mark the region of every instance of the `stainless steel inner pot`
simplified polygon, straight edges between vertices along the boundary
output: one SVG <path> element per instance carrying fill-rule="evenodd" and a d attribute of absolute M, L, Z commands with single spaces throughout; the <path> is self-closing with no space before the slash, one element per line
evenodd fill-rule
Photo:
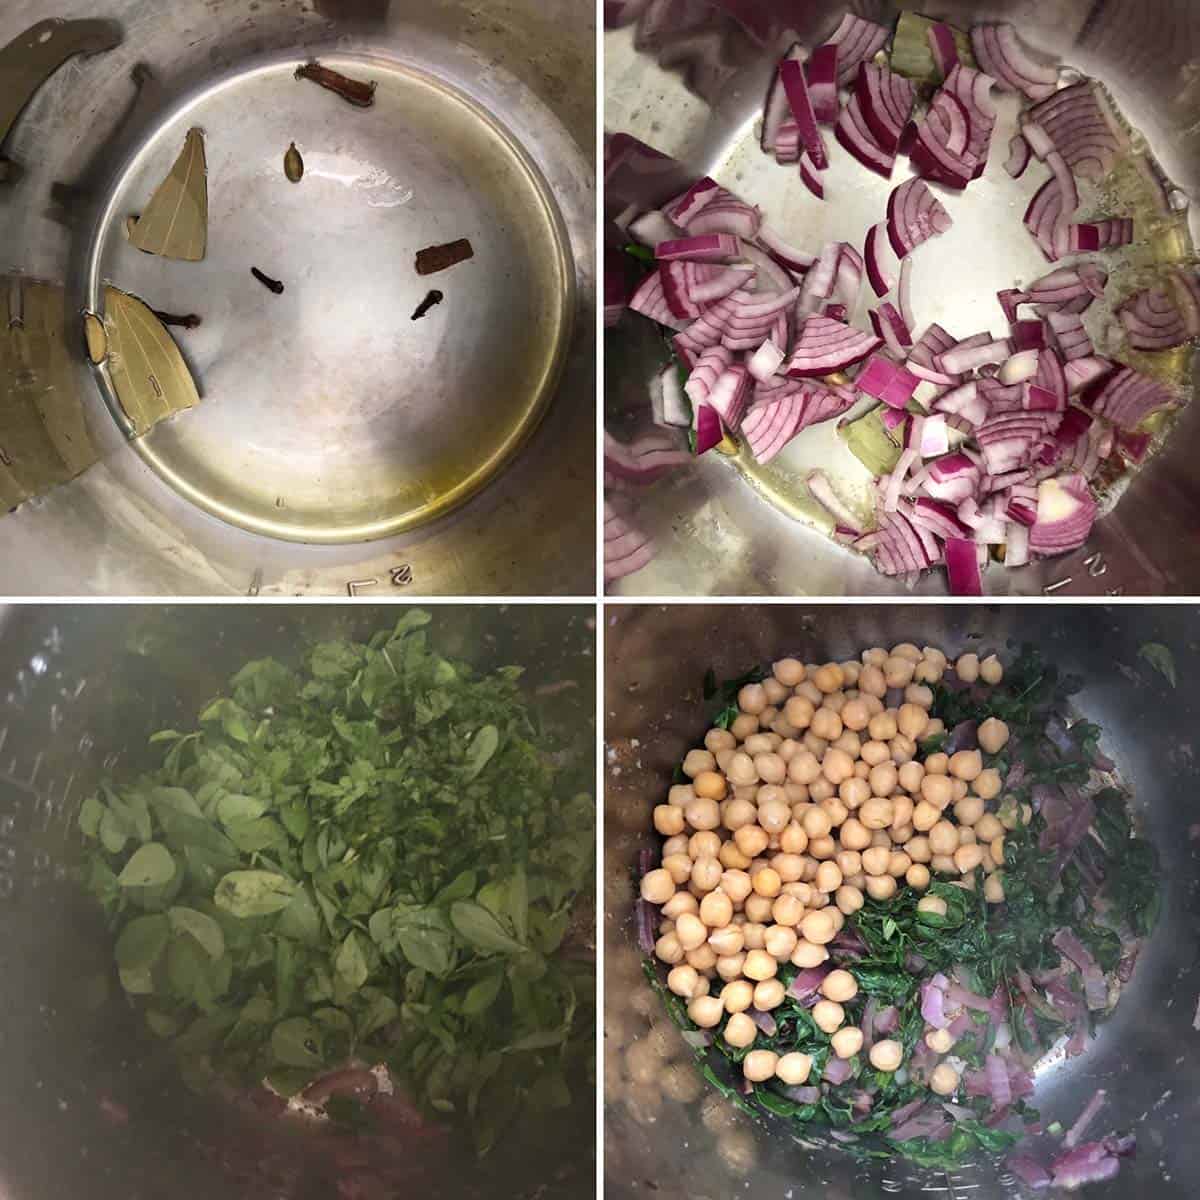
<path fill-rule="evenodd" d="M 679 161 L 681 172 L 646 173 L 641 204 L 651 208 L 674 194 L 670 189 L 706 173 L 759 205 L 788 241 L 815 251 L 830 238 L 861 240 L 870 224 L 880 219 L 891 186 L 853 162 L 835 145 L 826 202 L 811 197 L 794 171 L 777 167 L 759 151 L 755 125 L 775 62 L 793 39 L 816 46 L 847 10 L 890 27 L 903 6 L 890 0 L 862 0 L 851 5 L 763 0 L 715 0 L 669 11 L 665 5 L 626 5 L 644 15 L 605 36 L 605 128 L 610 133 L 626 132 Z M 829 424 L 805 431 L 770 468 L 752 472 L 752 483 L 732 461 L 713 452 L 637 496 L 634 523 L 654 538 L 660 552 L 649 566 L 611 588 L 623 595 L 857 595 L 896 592 L 902 585 L 875 572 L 869 561 L 838 546 L 812 525 L 827 523 L 800 482 L 808 469 L 852 463 Z M 1058 55 L 1063 63 L 1105 82 L 1187 204 L 1200 188 L 1198 60 L 1200 29 L 1190 0 L 987 0 L 944 0 L 926 11 L 964 28 L 983 20 L 1012 20 L 1030 45 Z M 1057 583 L 1056 595 L 1191 594 L 1200 589 L 1200 495 L 1193 466 L 1200 416 L 1193 404 L 1180 417 L 1163 451 L 1153 458 L 1079 552 L 1019 571 L 988 570 L 988 592 L 1034 595 Z M 994 292 L 1047 269 L 1018 217 L 1044 173 L 1032 171 L 1016 186 L 1002 170 L 1007 140 L 997 138 L 986 177 L 964 195 L 947 201 L 957 226 L 948 240 L 923 246 L 914 258 L 914 306 L 920 326 L 937 319 L 965 332 L 999 321 Z M 648 382 L 667 357 L 651 323 L 631 316 L 605 335 L 606 423 L 623 436 L 649 421 Z M 944 595 L 944 571 L 932 571 L 917 591 Z M 613 220 L 630 200 L 608 192 L 604 215 Z M 1186 214 L 1193 239 L 1200 229 L 1194 203 Z M 1017 108 L 1011 97 L 1001 105 L 1003 117 Z"/>
<path fill-rule="evenodd" d="M 250 1200 L 381 1200 L 393 1191 L 338 1189 L 328 1153 L 313 1153 L 312 1135 L 221 1100 L 197 1097 L 184 1086 L 173 1063 L 124 999 L 114 975 L 111 938 L 93 901 L 72 880 L 81 842 L 73 823 L 80 803 L 102 777 L 161 763 L 145 739 L 156 730 L 189 721 L 247 660 L 268 655 L 292 662 L 311 641 L 368 635 L 396 624 L 404 608 L 225 606 L 171 608 L 134 606 L 0 607 L 0 1040 L 5 1066 L 0 1087 L 0 1194 L 7 1200 L 50 1200 L 70 1196 L 108 1200 L 222 1197 Z M 553 710 L 549 720 L 577 741 L 581 762 L 592 763 L 595 706 L 593 610 L 581 606 L 437 607 L 430 631 L 432 645 L 485 669 L 521 663 L 534 705 Z M 412 1191 L 453 1200 L 567 1200 L 594 1192 L 595 1092 L 583 1079 L 572 1081 L 573 1106 L 511 1130 L 490 1156 L 478 1163 L 467 1138 L 414 1144 Z M 577 906 L 579 954 L 594 946 L 594 907 L 587 896 Z M 537 686 L 559 684 L 551 697 L 536 698 Z M 107 976 L 114 980 L 107 993 L 96 984 Z"/>
<path fill-rule="evenodd" d="M 911 642 L 942 647 L 949 655 L 993 650 L 1006 659 L 1028 641 L 1062 669 L 1085 679 L 1074 706 L 1104 728 L 1103 747 L 1135 794 L 1135 808 L 1162 858 L 1163 915 L 1114 1014 L 1083 1056 L 1043 1068 L 1032 1100 L 1046 1120 L 1070 1125 L 1099 1086 L 1107 1089 L 1109 1102 L 1093 1133 L 1125 1129 L 1137 1134 L 1138 1153 L 1112 1182 L 1087 1188 L 1086 1196 L 1111 1200 L 1141 1194 L 1184 1200 L 1200 1189 L 1200 1151 L 1191 1132 L 1200 1113 L 1196 1084 L 1200 987 L 1200 833 L 1195 814 L 1197 705 L 1187 682 L 1200 663 L 1200 611 L 1184 607 L 715 606 L 609 607 L 605 649 L 605 868 L 606 1172 L 611 1200 L 649 1195 L 694 1200 L 866 1200 L 882 1195 L 943 1197 L 947 1200 L 999 1200 L 1028 1194 L 1004 1167 L 984 1163 L 951 1173 L 922 1170 L 902 1162 L 861 1166 L 847 1156 L 804 1149 L 781 1127 L 761 1128 L 738 1116 L 707 1085 L 701 1099 L 685 1104 L 630 1085 L 621 1068 L 622 1050 L 636 1038 L 654 1037 L 669 1058 L 687 1061 L 673 1026 L 643 978 L 632 918 L 633 870 L 639 848 L 651 846 L 651 810 L 670 786 L 675 767 L 703 735 L 713 714 L 702 696 L 702 680 L 710 666 L 720 680 L 791 653 L 804 661 L 843 660 L 870 646 Z M 1169 646 L 1179 672 L 1175 689 L 1138 654 L 1151 641 Z M 704 1114 L 721 1132 L 709 1132 L 700 1116 L 710 1094 L 718 1109 Z"/>
<path fill-rule="evenodd" d="M 587 593 L 592 581 L 594 322 L 594 10 L 585 0 L 490 2 L 396 0 L 111 0 L 103 6 L 11 0 L 0 14 L 0 47 L 32 28 L 31 41 L 68 37 L 71 27 L 48 20 L 91 18 L 119 45 L 69 59 L 36 93 L 3 145 L 8 178 L 0 184 L 0 318 L 10 349 L 0 346 L 0 400 L 50 405 L 76 396 L 99 461 L 76 478 L 24 503 L 0 522 L 0 590 L 23 594 L 440 594 Z M 199 390 L 200 402 L 134 438 L 107 368 L 92 369 L 83 351 L 81 312 L 104 310 L 107 285 L 130 292 L 159 312 L 199 315 L 199 327 L 170 329 Z M 208 249 L 201 263 L 139 253 L 125 229 L 168 173 L 191 127 L 204 131 L 209 204 Z M 311 59 L 377 86 L 372 107 L 360 109 L 293 73 Z M 36 344 L 21 322 L 47 285 L 61 308 L 61 337 Z M 417 274 L 416 252 L 462 238 L 471 240 L 474 257 L 436 275 Z M 284 176 L 284 154 L 294 142 L 305 164 L 298 184 Z M 285 284 L 277 296 L 253 279 L 252 266 Z M 418 304 L 435 287 L 445 299 L 416 320 Z M 35 452 L 0 442 L 8 460 Z"/>

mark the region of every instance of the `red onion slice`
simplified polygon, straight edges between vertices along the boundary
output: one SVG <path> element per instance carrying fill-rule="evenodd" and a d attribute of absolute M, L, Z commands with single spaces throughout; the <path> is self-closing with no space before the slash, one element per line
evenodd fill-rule
<path fill-rule="evenodd" d="M 1175 397 L 1164 385 L 1132 368 L 1123 367 L 1088 394 L 1087 400 L 1096 414 L 1106 417 L 1122 429 L 1133 430 L 1153 412 L 1178 406 Z"/>
<path fill-rule="evenodd" d="M 959 61 L 958 49 L 951 28 L 945 24 L 935 21 L 926 32 L 937 73 L 944 79 L 948 76 Z"/>
<path fill-rule="evenodd" d="M 961 538 L 946 538 L 944 545 L 944 552 L 950 591 L 953 596 L 982 596 L 982 583 L 975 543 Z"/>
<path fill-rule="evenodd" d="M 665 297 L 662 276 L 658 270 L 647 276 L 631 298 L 628 306 L 631 310 L 673 330 L 684 330 L 689 328 L 689 321 L 678 317 L 673 313 Z"/>
<path fill-rule="evenodd" d="M 1054 93 L 1057 82 L 1057 71 L 1053 68 L 1040 65 L 1031 58 L 1011 24 L 978 24 L 971 29 L 971 39 L 976 58 L 985 71 L 1008 89 L 1021 92 L 1033 100 L 1040 100 Z"/>
<path fill-rule="evenodd" d="M 664 206 L 663 212 L 665 217 L 676 225 L 685 228 L 691 220 L 698 216 L 705 206 L 725 191 L 710 177 L 704 177 L 691 186 L 683 194 Z"/>
<path fill-rule="evenodd" d="M 678 447 L 672 434 L 654 432 L 625 445 L 606 432 L 604 440 L 604 470 L 616 478 L 642 486 L 648 485 L 680 466 L 686 465 L 690 460 L 690 455 Z"/>
<path fill-rule="evenodd" d="M 781 165 L 788 165 L 799 162 L 802 154 L 802 146 L 799 127 L 795 122 L 789 119 L 781 125 L 776 135 L 774 151 L 776 162 Z"/>
<path fill-rule="evenodd" d="M 1152 288 L 1135 293 L 1118 307 L 1117 315 L 1127 334 L 1130 345 L 1135 349 L 1152 351 L 1168 349 L 1184 344 L 1191 335 L 1183 315 L 1170 294 L 1162 288 Z"/>
<path fill-rule="evenodd" d="M 732 352 L 719 344 L 708 348 L 700 354 L 684 385 L 684 391 L 694 407 L 698 406 L 706 401 L 715 382 L 733 362 Z"/>
<path fill-rule="evenodd" d="M 915 98 L 915 89 L 911 81 L 892 73 L 888 68 L 865 62 L 860 65 L 855 87 L 855 93 L 863 118 L 877 145 L 886 153 L 894 155 L 897 151 L 902 133 L 910 118 Z"/>
<path fill-rule="evenodd" d="M 824 199 L 824 188 L 823 183 L 806 155 L 800 159 L 800 176 L 807 188 L 819 199 Z"/>
<path fill-rule="evenodd" d="M 628 232 L 634 239 L 643 245 L 653 248 L 661 242 L 671 241 L 681 236 L 680 229 L 659 210 L 653 210 L 639 216 L 628 225 Z"/>
<path fill-rule="evenodd" d="M 757 241 L 777 262 L 794 275 L 802 275 L 810 268 L 814 261 L 814 257 L 790 245 L 765 224 L 760 229 Z"/>
<path fill-rule="evenodd" d="M 692 407 L 684 392 L 684 388 L 680 380 L 680 371 L 673 361 L 661 373 L 659 379 L 659 391 L 662 402 L 662 420 L 666 425 L 685 428 L 691 425 Z"/>
<path fill-rule="evenodd" d="M 897 364 L 877 355 L 871 359 L 855 381 L 855 386 L 858 390 L 879 400 L 893 409 L 903 411 L 911 399 L 919 381 L 915 376 Z"/>
<path fill-rule="evenodd" d="M 819 170 L 828 168 L 828 158 L 823 139 L 814 114 L 803 67 L 800 63 L 794 60 L 785 60 L 780 67 L 780 77 L 791 112 L 799 127 L 801 139 L 813 166 Z"/>
<path fill-rule="evenodd" d="M 1038 487 L 1037 519 L 1030 531 L 1030 548 L 1034 553 L 1052 555 L 1064 553 L 1078 548 L 1086 542 L 1097 514 L 1097 506 L 1089 492 L 1086 479 L 1080 473 L 1044 480 Z"/>
<path fill-rule="evenodd" d="M 749 402 L 752 386 L 752 381 L 747 367 L 740 363 L 735 363 L 726 369 L 713 385 L 705 403 L 716 411 L 725 427 L 735 433 L 740 427 L 743 415 Z"/>
<path fill-rule="evenodd" d="M 727 234 L 750 240 L 758 234 L 762 221 L 761 214 L 757 207 L 747 204 L 730 195 L 728 198 L 718 198 L 705 205 L 704 209 L 687 223 L 687 231 L 692 235 Z"/>
<path fill-rule="evenodd" d="M 886 223 L 882 222 L 872 227 L 868 233 L 864 249 L 864 258 L 867 276 L 876 295 L 881 298 L 894 287 L 895 280 L 889 269 L 891 265 L 885 260 L 894 254 L 885 239 Z"/>
<path fill-rule="evenodd" d="M 915 326 L 911 297 L 912 259 L 906 258 L 901 262 L 900 275 L 898 289 L 898 302 L 900 313 L 906 325 L 911 331 Z"/>
<path fill-rule="evenodd" d="M 748 361 L 747 366 L 752 377 L 757 381 L 764 381 L 775 375 L 786 357 L 784 349 L 777 345 L 770 337 L 759 348 Z"/>
<path fill-rule="evenodd" d="M 606 583 L 614 582 L 641 569 L 652 560 L 655 550 L 654 544 L 648 536 L 628 523 L 617 511 L 610 501 L 605 501 L 604 576 Z"/>
<path fill-rule="evenodd" d="M 1010 139 L 1010 151 L 1009 156 L 1004 165 L 1007 173 L 1014 179 L 1020 179 L 1024 174 L 1032 158 L 1032 153 L 1029 143 L 1025 137 L 1019 134 Z"/>
<path fill-rule="evenodd" d="M 867 125 L 856 95 L 852 95 L 843 108 L 835 128 L 835 135 L 839 143 L 863 165 L 886 179 L 890 178 L 896 155 L 887 153 L 876 141 Z"/>
<path fill-rule="evenodd" d="M 827 43 L 817 47 L 806 65 L 806 77 L 814 115 L 818 123 L 832 125 L 837 119 L 840 108 L 838 94 L 839 47 L 837 43 Z"/>
<path fill-rule="evenodd" d="M 857 535 L 861 535 L 863 531 L 860 521 L 837 495 L 825 474 L 819 470 L 813 470 L 806 476 L 805 483 L 810 493 L 834 518 L 837 524 L 851 531 Z"/>
<path fill-rule="evenodd" d="M 695 411 L 696 450 L 698 456 L 707 452 L 720 443 L 724 436 L 719 417 L 715 409 L 706 404 L 698 405 Z"/>
<path fill-rule="evenodd" d="M 887 230 L 891 244 L 898 258 L 902 259 L 930 238 L 947 232 L 953 223 L 948 213 L 921 179 L 910 179 L 893 190 L 889 197 L 887 209 Z"/>
<path fill-rule="evenodd" d="M 772 76 L 765 105 L 760 144 L 764 153 L 771 153 L 777 150 L 777 141 L 780 130 L 789 115 L 789 106 L 782 82 L 781 73 L 778 68 Z M 789 50 L 782 61 L 802 61 L 805 52 L 799 43 L 795 43 Z"/>
<path fill-rule="evenodd" d="M 855 77 L 860 63 L 873 58 L 886 43 L 889 35 L 888 28 L 854 15 L 846 13 L 837 29 L 827 40 L 839 46 L 838 82 L 841 87 L 847 87 Z"/>
<path fill-rule="evenodd" d="M 865 358 L 879 348 L 882 343 L 880 339 L 823 316 L 811 316 L 804 323 L 791 356 L 785 365 L 785 373 L 792 378 L 810 378 L 833 374 Z"/>
<path fill-rule="evenodd" d="M 1022 118 L 1026 135 L 1035 154 L 1044 158 L 1044 140 L 1049 140 L 1076 174 L 1097 181 L 1110 171 L 1118 155 L 1129 147 L 1128 138 L 1111 110 L 1099 84 L 1091 80 L 1085 80 L 1050 96 L 1031 108 Z"/>
<path fill-rule="evenodd" d="M 703 236 L 695 236 L 658 243 L 655 248 L 656 259 L 663 262 L 682 260 L 706 262 L 728 263 L 740 257 L 741 245 L 738 237 L 727 233 L 714 233 Z"/>
<path fill-rule="evenodd" d="M 1085 391 L 1094 384 L 1105 380 L 1117 370 L 1117 365 L 1110 360 L 1099 356 L 1077 358 L 1065 366 L 1068 395 L 1075 396 Z"/>

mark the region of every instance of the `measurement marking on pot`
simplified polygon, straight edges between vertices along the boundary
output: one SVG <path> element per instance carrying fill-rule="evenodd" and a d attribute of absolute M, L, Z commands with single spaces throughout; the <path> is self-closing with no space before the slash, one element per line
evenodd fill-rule
<path fill-rule="evenodd" d="M 38 774 L 41 768 L 43 760 L 43 752 L 39 751 L 35 759 L 32 771 L 28 780 L 28 786 L 33 787 Z"/>
<path fill-rule="evenodd" d="M 1073 582 L 1073 576 L 1068 576 L 1062 579 L 1047 585 L 1043 589 L 1043 594 L 1050 595 L 1067 587 Z"/>
<path fill-rule="evenodd" d="M 412 585 L 414 577 L 411 565 L 407 564 L 392 568 L 390 573 L 392 585 L 398 587 L 404 587 Z"/>
<path fill-rule="evenodd" d="M 260 593 L 263 580 L 263 571 L 261 567 L 257 567 L 254 571 L 247 595 L 253 597 L 257 597 Z"/>
<path fill-rule="evenodd" d="M 360 589 L 378 585 L 379 581 L 376 577 L 371 579 L 351 581 L 347 583 L 347 592 L 350 597 L 358 597 Z"/>
<path fill-rule="evenodd" d="M 1089 576 L 1094 578 L 1102 576 L 1107 572 L 1108 566 L 1101 553 L 1098 552 L 1084 559 L 1084 564 L 1088 571 Z"/>

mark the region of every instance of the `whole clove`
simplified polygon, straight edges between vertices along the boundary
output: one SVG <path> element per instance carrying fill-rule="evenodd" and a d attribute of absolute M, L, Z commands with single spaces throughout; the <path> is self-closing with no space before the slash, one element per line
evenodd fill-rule
<path fill-rule="evenodd" d="M 314 60 L 296 69 L 295 75 L 296 79 L 308 79 L 340 96 L 352 105 L 365 108 L 373 104 L 377 85 L 375 81 L 365 82 L 353 80 L 341 73 L 323 66 Z"/>
<path fill-rule="evenodd" d="M 412 320 L 415 321 L 423 317 L 434 307 L 445 299 L 443 294 L 440 290 L 434 289 L 429 292 L 425 298 L 413 313 Z"/>
<path fill-rule="evenodd" d="M 469 240 L 461 239 L 451 243 L 424 248 L 417 253 L 415 265 L 417 273 L 422 276 L 437 273 L 473 257 L 475 253 Z"/>
<path fill-rule="evenodd" d="M 202 318 L 196 314 L 178 315 L 153 309 L 154 314 L 163 325 L 170 326 L 175 326 L 187 329 L 196 329 L 202 324 Z"/>
<path fill-rule="evenodd" d="M 277 280 L 272 279 L 256 267 L 251 267 L 251 274 L 261 283 L 271 291 L 276 294 L 282 294 L 285 289 L 283 283 Z"/>

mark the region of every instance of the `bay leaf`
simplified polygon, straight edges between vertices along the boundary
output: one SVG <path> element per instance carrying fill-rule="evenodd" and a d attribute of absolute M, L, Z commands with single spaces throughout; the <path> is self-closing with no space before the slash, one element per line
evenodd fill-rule
<path fill-rule="evenodd" d="M 134 435 L 141 436 L 161 420 L 198 404 L 200 398 L 191 374 L 174 340 L 149 307 L 140 300 L 116 288 L 108 287 L 105 291 L 105 320 L 109 349 L 108 369 L 121 407 L 132 426 Z"/>
<path fill-rule="evenodd" d="M 206 253 L 208 217 L 207 171 L 203 132 L 196 127 L 188 131 L 184 146 L 165 180 L 159 186 L 130 233 L 131 244 L 145 252 L 186 261 L 202 261 Z"/>

